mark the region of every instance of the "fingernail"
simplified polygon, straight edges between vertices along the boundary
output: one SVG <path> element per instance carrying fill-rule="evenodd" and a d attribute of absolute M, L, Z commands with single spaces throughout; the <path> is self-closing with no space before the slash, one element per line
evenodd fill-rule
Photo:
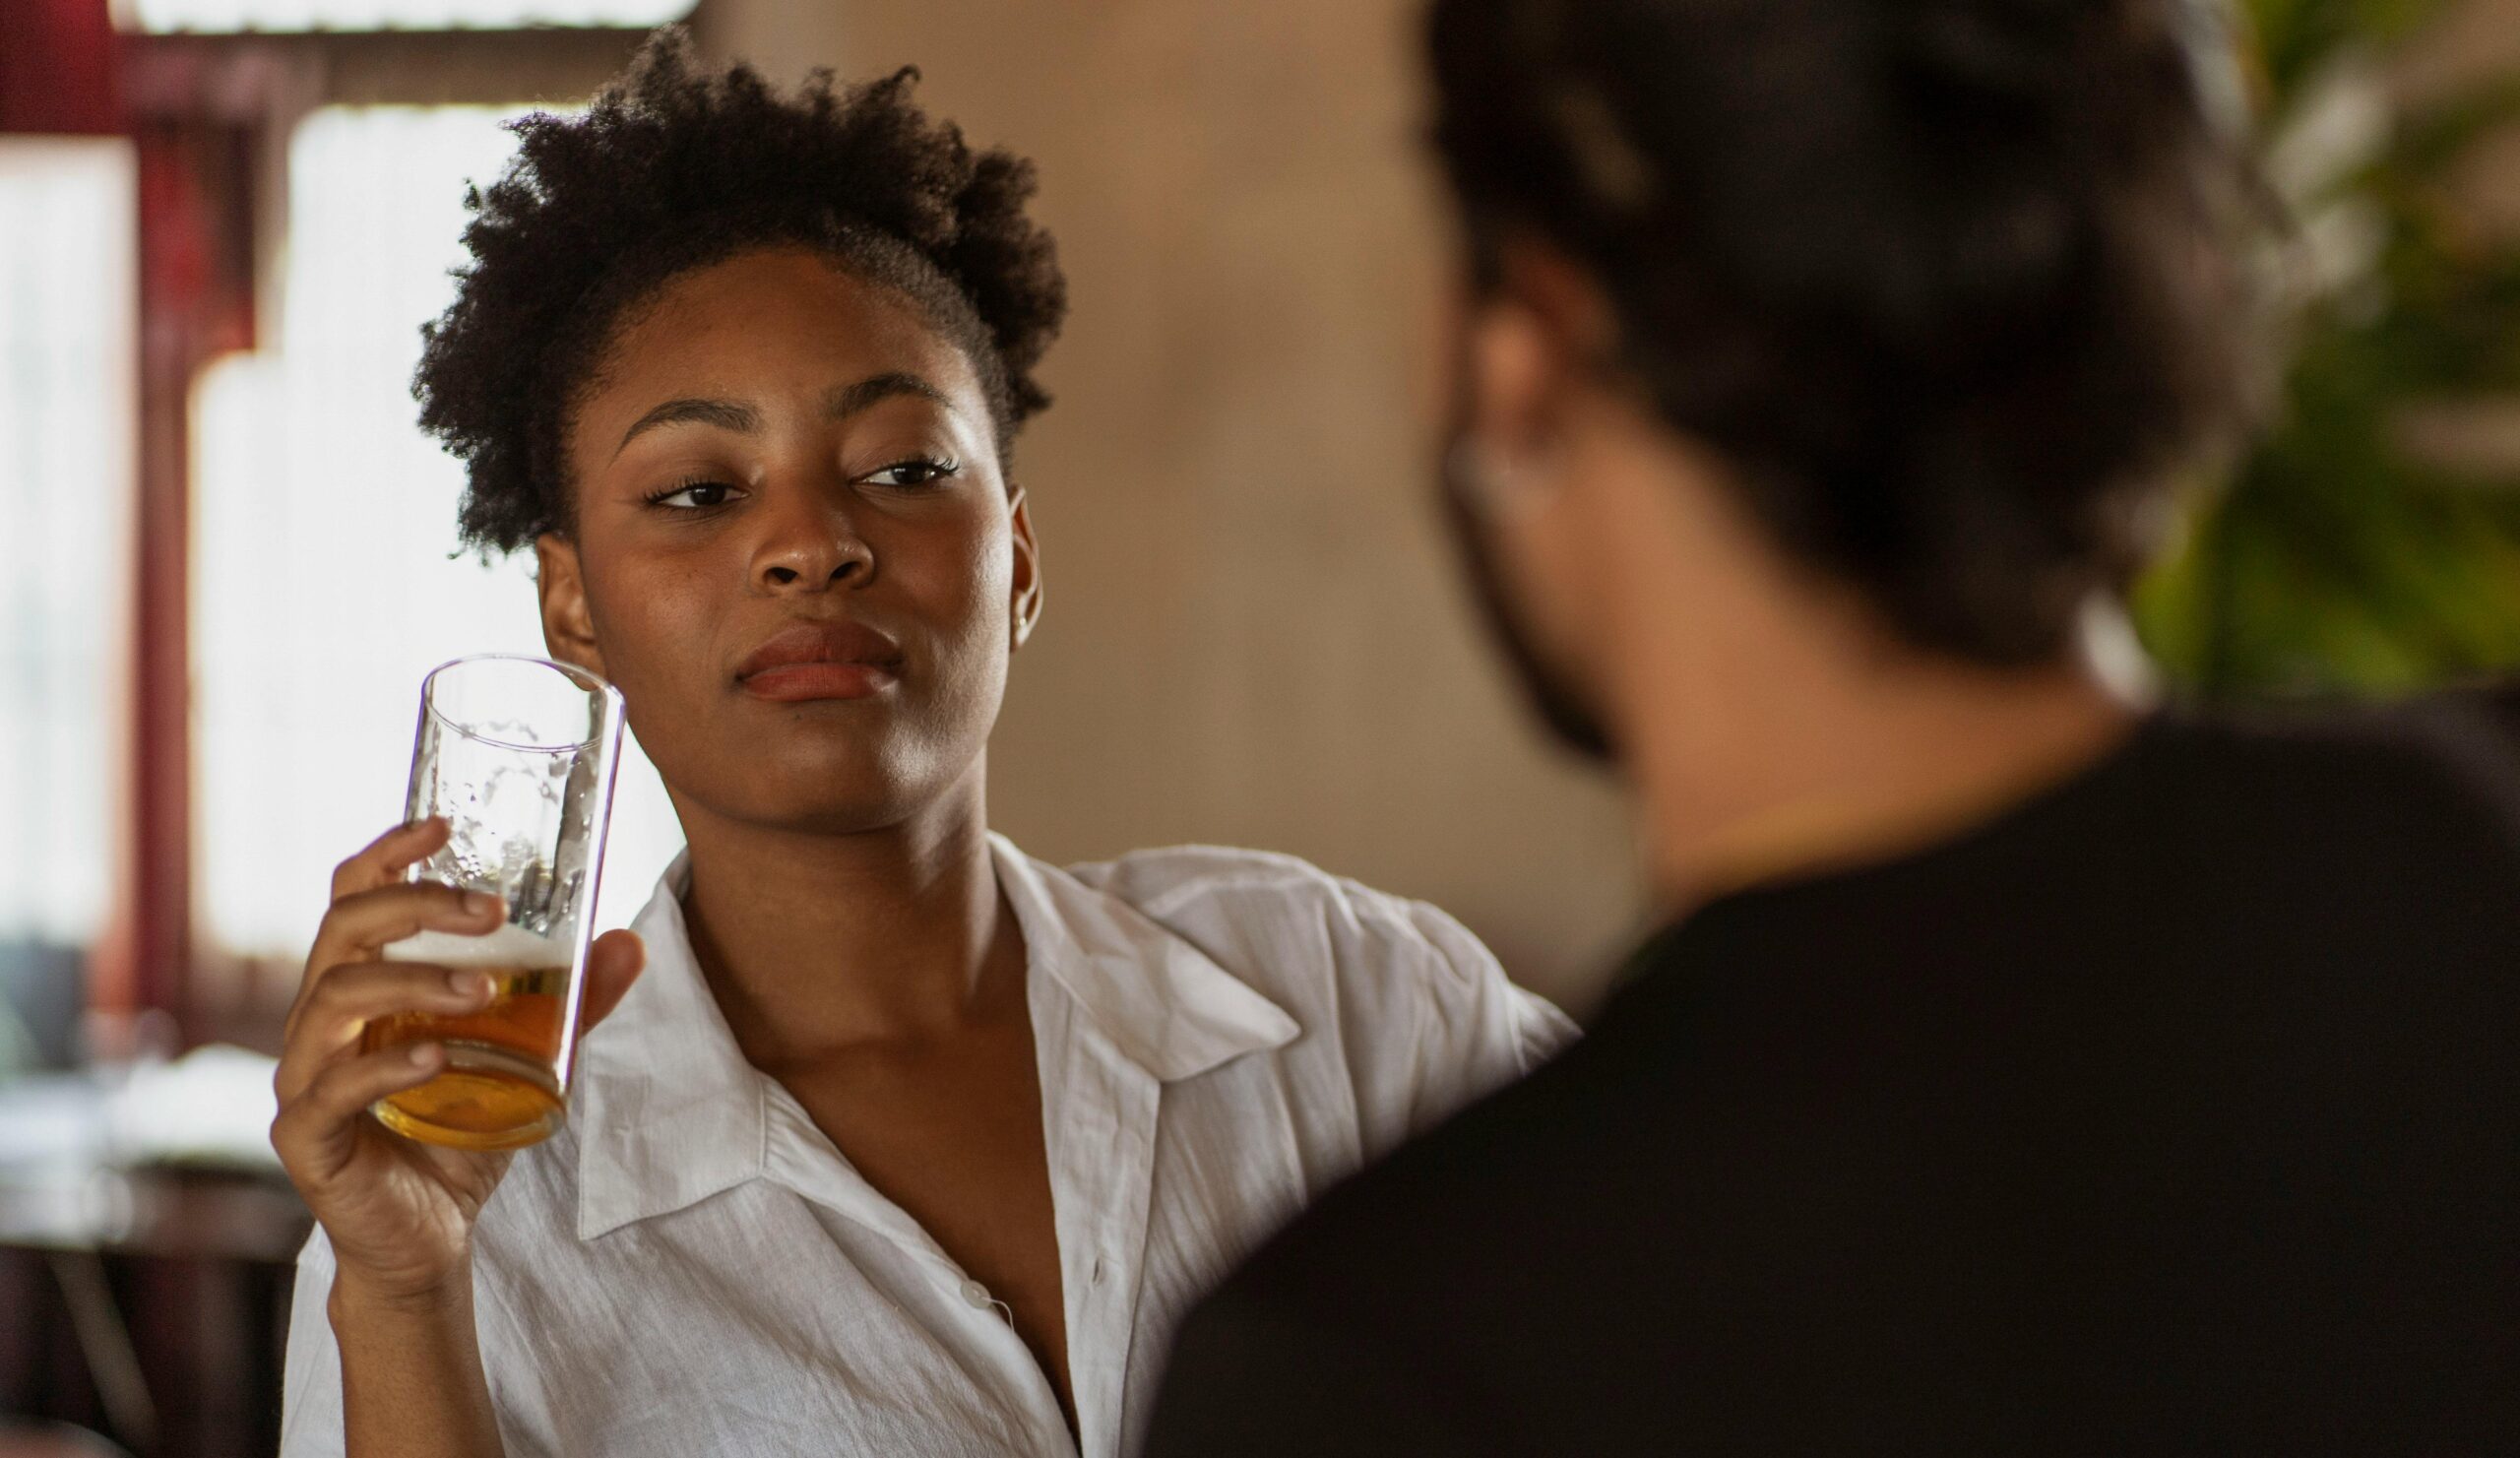
<path fill-rule="evenodd" d="M 434 1063 L 439 1053 L 437 1046 L 430 1044 L 419 1044 L 411 1046 L 409 1052 L 410 1061 L 415 1065 L 426 1066 Z"/>
<path fill-rule="evenodd" d="M 487 892 L 472 890 L 464 893 L 463 902 L 466 910 L 477 915 L 491 911 L 499 905 L 497 899 Z"/>
<path fill-rule="evenodd" d="M 475 998 L 485 995 L 489 990 L 489 978 L 477 971 L 458 969 L 449 971 L 447 979 L 450 988 L 458 994 Z"/>

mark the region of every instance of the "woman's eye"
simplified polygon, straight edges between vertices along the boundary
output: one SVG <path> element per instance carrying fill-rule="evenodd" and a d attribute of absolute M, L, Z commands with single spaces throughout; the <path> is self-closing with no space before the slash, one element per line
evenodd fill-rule
<path fill-rule="evenodd" d="M 650 504 L 680 510 L 704 509 L 724 505 L 731 494 L 731 488 L 720 482 L 706 481 L 690 481 L 648 496 Z"/>
<path fill-rule="evenodd" d="M 953 462 L 919 458 L 895 463 L 865 477 L 870 483 L 902 487 L 914 487 L 928 485 L 959 474 L 960 467 Z"/>

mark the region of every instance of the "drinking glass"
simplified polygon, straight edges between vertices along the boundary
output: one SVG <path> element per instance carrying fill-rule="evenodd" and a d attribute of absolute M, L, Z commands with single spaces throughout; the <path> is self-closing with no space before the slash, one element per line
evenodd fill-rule
<path fill-rule="evenodd" d="M 524 656 L 482 655 L 445 663 L 424 679 L 406 819 L 443 816 L 452 830 L 447 845 L 410 870 L 410 877 L 494 895 L 506 910 L 502 925 L 480 936 L 427 930 L 385 947 L 385 958 L 481 970 L 493 980 L 494 995 L 487 1007 L 463 1017 L 408 1012 L 371 1022 L 362 1037 L 368 1051 L 430 1040 L 446 1047 L 447 1065 L 429 1082 L 379 1101 L 371 1110 L 389 1128 L 422 1142 L 478 1150 L 514 1149 L 545 1139 L 563 1121 L 621 730 L 621 697 L 611 685 L 585 669 Z"/>

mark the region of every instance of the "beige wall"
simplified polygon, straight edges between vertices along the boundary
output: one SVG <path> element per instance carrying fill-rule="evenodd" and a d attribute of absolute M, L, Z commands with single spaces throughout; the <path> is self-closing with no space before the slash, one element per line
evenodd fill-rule
<path fill-rule="evenodd" d="M 1030 429 L 1018 459 L 1044 542 L 1049 602 L 1042 632 L 1021 658 L 993 761 L 993 820 L 1039 855 L 1070 859 L 1187 840 L 1284 849 L 1373 884 L 1438 901 L 1481 933 L 1526 983 L 1582 1004 L 1635 913 L 1626 821 L 1609 788 L 1544 750 L 1473 631 L 1428 505 L 1432 333 L 1441 268 L 1439 217 L 1414 149 L 1413 0 L 1286 0 L 1236 5 L 1157 0 L 710 0 L 700 19 L 704 42 L 788 80 L 820 63 L 852 78 L 918 63 L 927 103 L 982 144 L 1005 143 L 1041 164 L 1040 216 L 1057 234 L 1072 284 L 1073 316 L 1043 374 L 1059 403 Z"/>

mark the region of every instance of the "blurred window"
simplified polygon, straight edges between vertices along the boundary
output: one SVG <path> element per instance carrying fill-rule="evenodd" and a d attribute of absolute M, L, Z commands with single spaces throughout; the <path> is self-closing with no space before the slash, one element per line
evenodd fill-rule
<path fill-rule="evenodd" d="M 288 220 L 274 349 L 225 360 L 203 375 L 197 399 L 195 606 L 197 897 L 208 941 L 226 952 L 298 957 L 323 910 L 332 865 L 400 818 L 421 677 L 433 665 L 470 652 L 543 652 L 530 555 L 492 565 L 453 553 L 462 468 L 417 429 L 410 387 L 423 324 L 451 301 L 468 181 L 495 178 L 514 145 L 499 123 L 517 112 L 468 107 L 336 107 L 311 113 L 288 151 Z M 598 921 L 626 923 L 679 839 L 653 773 L 634 752 L 625 757 Z"/>
<path fill-rule="evenodd" d="M 0 138 L 0 942 L 85 947 L 102 930 L 115 878 L 124 738 L 108 728 L 123 723 L 132 565 L 129 511 L 134 487 L 137 367 L 134 160 L 127 143 L 110 139 Z"/>
<path fill-rule="evenodd" d="M 633 28 L 659 25 L 681 18 L 692 9 L 693 0 L 119 0 L 119 9 L 147 32 L 175 32 L 440 31 L 470 29 L 510 29 L 531 26 Z"/>
<path fill-rule="evenodd" d="M 72 1056 L 85 994 L 80 970 L 110 918 L 121 839 L 128 651 L 134 545 L 130 534 L 137 423 L 135 161 L 128 144 L 114 139 L 0 138 L 0 1078 L 31 1065 L 64 1063 Z"/>

